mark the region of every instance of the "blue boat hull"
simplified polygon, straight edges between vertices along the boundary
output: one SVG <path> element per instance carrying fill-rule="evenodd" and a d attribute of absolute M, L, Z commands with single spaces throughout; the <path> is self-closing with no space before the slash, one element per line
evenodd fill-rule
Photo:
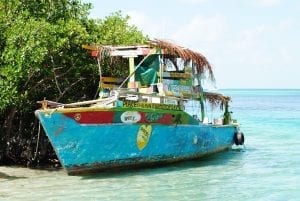
<path fill-rule="evenodd" d="M 178 161 L 198 158 L 208 154 L 218 152 L 231 147 L 233 143 L 234 133 L 238 130 L 235 125 L 224 125 L 219 126 L 210 124 L 199 124 L 195 125 L 181 124 L 176 124 L 168 125 L 156 123 L 151 124 L 129 123 L 80 124 L 75 120 L 67 117 L 63 114 L 59 112 L 47 113 L 39 109 L 36 113 L 61 163 L 69 174 L 76 174 L 119 167 L 138 166 L 142 166 L 154 164 L 168 163 Z"/>

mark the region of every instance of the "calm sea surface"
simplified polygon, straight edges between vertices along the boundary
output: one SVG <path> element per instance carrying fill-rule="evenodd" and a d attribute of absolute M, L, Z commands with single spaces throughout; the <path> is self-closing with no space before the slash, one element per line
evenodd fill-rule
<path fill-rule="evenodd" d="M 103 173 L 86 176 L 69 176 L 62 170 L 49 171 L 45 170 L 34 170 L 23 168 L 0 167 L 0 200 L 133 200 L 216 200 L 300 200 L 300 90 L 223 90 L 224 93 L 232 96 L 233 100 L 232 105 L 233 117 L 238 119 L 246 138 L 246 144 L 244 149 L 233 148 L 232 150 L 220 153 L 198 161 L 186 162 L 158 168 L 135 170 L 111 173 Z"/>

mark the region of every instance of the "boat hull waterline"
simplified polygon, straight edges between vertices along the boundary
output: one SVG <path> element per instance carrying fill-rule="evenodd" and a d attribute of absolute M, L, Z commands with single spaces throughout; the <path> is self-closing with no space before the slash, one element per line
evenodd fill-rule
<path fill-rule="evenodd" d="M 230 124 L 226 125 L 203 124 L 193 120 L 194 119 L 183 111 L 164 111 L 160 113 L 145 109 L 141 109 L 129 110 L 125 108 L 112 110 L 107 109 L 79 108 L 75 109 L 55 109 L 37 110 L 35 113 L 39 119 L 62 165 L 70 175 L 106 170 L 114 168 L 135 167 L 168 163 L 185 160 L 194 159 L 230 148 L 233 144 L 234 135 L 238 129 L 237 125 Z"/>

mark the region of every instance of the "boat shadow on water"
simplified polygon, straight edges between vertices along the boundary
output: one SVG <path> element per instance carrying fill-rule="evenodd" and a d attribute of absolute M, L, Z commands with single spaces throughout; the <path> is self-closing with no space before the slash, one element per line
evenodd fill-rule
<path fill-rule="evenodd" d="M 145 176 L 151 176 L 159 174 L 165 174 L 166 172 L 170 173 L 174 171 L 186 171 L 190 169 L 197 168 L 212 166 L 225 166 L 226 164 L 242 160 L 248 150 L 243 146 L 234 146 L 234 147 L 225 151 L 210 155 L 204 156 L 203 157 L 186 161 L 182 161 L 164 164 L 156 164 L 145 166 L 116 168 L 99 172 L 92 172 L 88 174 L 80 175 L 75 175 L 80 177 L 84 180 L 95 179 L 105 179 L 113 177 L 116 178 L 120 178 L 140 175 Z"/>
<path fill-rule="evenodd" d="M 21 179 L 25 179 L 28 177 L 18 176 L 12 176 L 8 174 L 1 172 L 0 173 L 0 180 L 4 179 L 7 180 L 12 180 Z"/>

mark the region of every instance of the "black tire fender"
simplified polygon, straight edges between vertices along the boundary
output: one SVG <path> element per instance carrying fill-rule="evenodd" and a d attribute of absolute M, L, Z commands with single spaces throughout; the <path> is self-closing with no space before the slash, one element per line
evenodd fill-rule
<path fill-rule="evenodd" d="M 240 132 L 238 131 L 234 133 L 234 144 L 237 145 L 243 145 L 244 143 L 244 139 L 245 141 L 243 132 Z"/>

